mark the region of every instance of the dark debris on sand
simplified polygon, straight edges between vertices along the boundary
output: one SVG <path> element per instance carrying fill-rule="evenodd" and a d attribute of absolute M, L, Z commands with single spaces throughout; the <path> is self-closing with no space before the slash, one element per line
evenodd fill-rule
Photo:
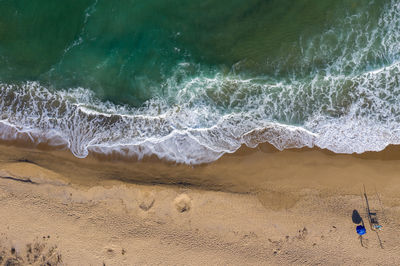
<path fill-rule="evenodd" d="M 47 265 L 45 266 L 62 265 L 62 258 L 56 246 L 48 246 L 46 241 L 35 240 L 31 243 L 28 243 L 25 248 L 26 249 L 18 250 L 13 246 L 10 246 L 0 243 L 0 265 L 9 266 L 36 265 Z"/>

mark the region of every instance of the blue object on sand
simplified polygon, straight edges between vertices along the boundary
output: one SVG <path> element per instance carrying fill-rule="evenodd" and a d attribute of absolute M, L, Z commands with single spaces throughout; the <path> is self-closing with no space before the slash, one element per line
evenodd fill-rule
<path fill-rule="evenodd" d="M 364 235 L 366 232 L 366 230 L 364 226 L 360 225 L 359 224 L 356 228 L 357 233 L 360 235 Z"/>

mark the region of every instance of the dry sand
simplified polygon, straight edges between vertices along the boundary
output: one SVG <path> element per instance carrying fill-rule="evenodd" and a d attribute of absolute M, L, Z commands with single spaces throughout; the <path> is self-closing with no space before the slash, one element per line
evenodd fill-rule
<path fill-rule="evenodd" d="M 23 148 L 14 144 L 0 146 L 0 264 L 14 263 L 39 265 L 48 262 L 52 265 L 273 265 L 281 264 L 306 265 L 322 264 L 327 265 L 394 265 L 400 262 L 400 153 L 396 147 L 390 147 L 383 152 L 358 155 L 335 155 L 329 152 L 314 149 L 290 150 L 279 152 L 268 145 L 261 145 L 256 149 L 243 148 L 234 154 L 225 156 L 214 163 L 195 167 L 161 162 L 153 158 L 148 158 L 141 162 L 119 158 L 115 155 L 105 158 L 95 154 L 85 159 L 78 159 L 65 151 Z M 365 209 L 362 186 L 365 185 L 371 209 L 376 210 L 383 229 L 377 234 L 370 229 Z M 360 213 L 368 229 L 361 246 L 351 215 L 355 209 Z"/>

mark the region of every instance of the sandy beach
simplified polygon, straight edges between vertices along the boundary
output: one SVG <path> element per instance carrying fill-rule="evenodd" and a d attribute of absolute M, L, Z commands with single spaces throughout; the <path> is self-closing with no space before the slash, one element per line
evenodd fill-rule
<path fill-rule="evenodd" d="M 395 265 L 400 257 L 400 227 L 398 221 L 400 214 L 399 154 L 396 147 L 389 147 L 384 152 L 359 155 L 340 155 L 315 149 L 277 151 L 266 143 L 255 149 L 243 148 L 234 154 L 226 155 L 215 163 L 197 166 L 177 165 L 146 157 L 141 163 L 134 160 L 118 160 L 117 156 L 102 157 L 92 155 L 85 159 L 77 159 L 68 152 L 46 149 L 23 148 L 16 144 L 2 143 L 0 158 L 0 236 L 0 262 L 9 265 L 39 265 L 48 262 L 52 265 L 199 265 L 206 263 L 212 265 L 317 265 L 359 264 L 366 265 Z M 370 208 L 376 212 L 383 229 L 377 233 L 371 230 L 366 212 L 362 186 L 365 186 Z M 361 243 L 352 220 L 354 209 L 360 214 L 368 230 Z"/>

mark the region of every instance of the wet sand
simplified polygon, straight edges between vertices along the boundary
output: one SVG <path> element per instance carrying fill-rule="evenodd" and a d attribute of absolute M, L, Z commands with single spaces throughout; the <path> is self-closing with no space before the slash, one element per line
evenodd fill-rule
<path fill-rule="evenodd" d="M 0 255 L 4 261 L 13 259 L 33 263 L 50 259 L 52 264 L 78 265 L 87 264 L 99 265 L 146 264 L 198 265 L 206 263 L 218 265 L 334 264 L 394 265 L 400 257 L 400 227 L 398 221 L 400 217 L 400 148 L 392 146 L 381 152 L 358 155 L 340 155 L 318 149 L 306 149 L 278 151 L 266 143 L 254 149 L 243 147 L 236 153 L 226 155 L 216 162 L 198 166 L 179 165 L 148 158 L 138 162 L 133 158 L 122 158 L 117 155 L 104 156 L 92 154 L 87 159 L 78 159 L 67 151 L 50 149 L 46 146 L 23 148 L 25 143 L 1 143 L 0 150 L 0 216 L 5 218 L 0 220 Z M 383 230 L 377 234 L 369 227 L 362 187 L 365 186 L 371 209 L 376 211 Z M 354 209 L 359 212 L 367 228 L 362 244 L 355 231 L 356 224 L 351 220 Z M 41 246 L 35 250 L 36 260 L 33 251 L 29 252 L 29 246 Z"/>

